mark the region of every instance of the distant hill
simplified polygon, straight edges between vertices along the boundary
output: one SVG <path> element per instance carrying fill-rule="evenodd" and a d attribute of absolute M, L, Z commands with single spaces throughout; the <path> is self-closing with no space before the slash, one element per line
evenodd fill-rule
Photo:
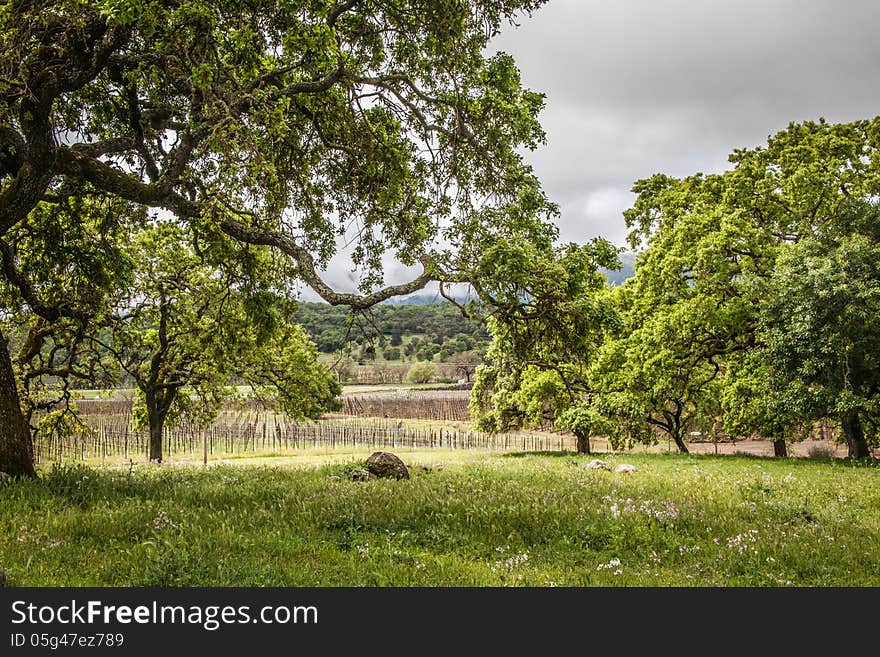
<path fill-rule="evenodd" d="M 626 280 L 634 275 L 634 268 L 636 256 L 634 252 L 627 251 L 620 254 L 619 258 L 621 262 L 621 268 L 617 270 L 608 270 L 603 268 L 599 270 L 606 276 L 606 278 L 611 285 L 620 285 Z"/>
<path fill-rule="evenodd" d="M 398 297 L 393 297 L 382 302 L 383 304 L 392 305 L 415 305 L 420 306 L 438 303 L 447 303 L 446 299 L 437 292 L 432 293 L 420 293 Z M 476 298 L 474 295 L 451 295 L 456 302 L 465 303 Z"/>
<path fill-rule="evenodd" d="M 616 270 L 611 270 L 600 268 L 601 272 L 612 285 L 619 285 L 634 275 L 634 267 L 636 256 L 634 252 L 627 251 L 620 254 L 621 268 Z M 423 292 L 400 297 L 394 297 L 381 303 L 389 305 L 413 305 L 420 306 L 447 302 L 438 292 Z M 460 294 L 451 296 L 456 302 L 465 303 L 476 298 L 474 294 Z"/>
<path fill-rule="evenodd" d="M 323 303 L 305 302 L 300 304 L 295 318 L 307 331 L 322 353 L 333 353 L 356 344 L 356 351 L 363 351 L 364 358 L 381 356 L 389 361 L 409 357 L 421 360 L 430 360 L 441 351 L 440 363 L 450 355 L 485 348 L 490 337 L 482 324 L 465 318 L 455 306 L 443 300 L 417 303 L 379 304 L 357 319 L 349 331 L 350 312 L 347 308 Z"/>
<path fill-rule="evenodd" d="M 435 360 L 441 363 L 463 358 L 459 354 L 484 351 L 488 345 L 489 335 L 484 325 L 464 318 L 459 310 L 436 292 L 422 292 L 406 296 L 394 298 L 377 305 L 351 325 L 349 308 L 317 302 L 301 302 L 295 320 L 303 325 L 322 353 L 329 354 L 346 350 L 360 361 L 400 361 Z M 619 285 L 634 274 L 635 253 L 627 252 L 620 255 L 621 268 L 616 270 L 601 270 L 611 285 Z M 475 299 L 473 295 L 465 293 L 452 296 L 457 302 L 463 303 Z"/>

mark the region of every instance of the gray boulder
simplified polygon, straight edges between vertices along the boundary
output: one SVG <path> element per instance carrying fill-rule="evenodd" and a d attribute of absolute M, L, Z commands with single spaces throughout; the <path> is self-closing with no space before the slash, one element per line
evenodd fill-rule
<path fill-rule="evenodd" d="M 614 472 L 628 474 L 638 472 L 638 469 L 634 466 L 630 464 L 620 463 L 622 464 L 617 465 Z"/>
<path fill-rule="evenodd" d="M 396 455 L 386 452 L 374 452 L 366 461 L 367 469 L 376 476 L 382 478 L 409 479 L 410 474 L 406 466 Z"/>
<path fill-rule="evenodd" d="M 586 470 L 601 470 L 610 471 L 611 469 L 607 463 L 599 459 L 594 459 L 587 464 L 584 468 Z"/>

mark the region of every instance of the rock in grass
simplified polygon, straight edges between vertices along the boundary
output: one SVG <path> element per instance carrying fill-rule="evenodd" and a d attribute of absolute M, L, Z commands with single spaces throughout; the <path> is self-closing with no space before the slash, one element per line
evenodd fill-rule
<path fill-rule="evenodd" d="M 611 469 L 608 464 L 603 461 L 599 459 L 594 459 L 587 464 L 584 469 L 587 470 L 601 470 L 610 471 Z"/>
<path fill-rule="evenodd" d="M 0 588 L 8 587 L 8 576 L 5 570 L 0 565 Z"/>
<path fill-rule="evenodd" d="M 377 477 L 384 478 L 409 479 L 410 475 L 406 466 L 396 455 L 386 452 L 374 452 L 366 461 L 366 465 L 368 470 Z"/>
<path fill-rule="evenodd" d="M 639 470 L 634 466 L 630 464 L 620 463 L 622 464 L 617 465 L 614 472 L 619 473 L 635 473 Z"/>
<path fill-rule="evenodd" d="M 376 475 L 369 471 L 361 468 L 352 469 L 349 475 L 352 481 L 366 481 L 376 479 Z"/>

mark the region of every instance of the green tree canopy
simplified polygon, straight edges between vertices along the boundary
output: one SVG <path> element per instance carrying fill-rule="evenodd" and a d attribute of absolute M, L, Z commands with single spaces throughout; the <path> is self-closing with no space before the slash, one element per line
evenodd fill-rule
<path fill-rule="evenodd" d="M 436 372 L 436 365 L 428 361 L 419 361 L 411 365 L 407 372 L 406 379 L 409 383 L 420 384 L 429 383 L 433 378 Z"/>
<path fill-rule="evenodd" d="M 656 381 L 665 372 L 681 385 L 687 380 L 701 382 L 689 401 L 692 414 L 719 412 L 715 401 L 723 395 L 730 426 L 746 429 L 745 416 L 763 417 L 762 430 L 777 442 L 777 453 L 784 453 L 784 440 L 806 416 L 797 417 L 778 411 L 798 409 L 778 397 L 779 388 L 758 383 L 768 370 L 742 360 L 754 353 L 760 328 L 768 322 L 768 280 L 776 275 L 782 254 L 791 254 L 784 268 L 792 269 L 791 258 L 806 255 L 797 245 L 819 235 L 838 240 L 848 229 L 836 219 L 852 200 L 874 198 L 880 191 L 880 118 L 844 124 L 829 124 L 823 121 L 794 124 L 769 139 L 766 146 L 735 151 L 730 158 L 733 168 L 720 174 L 693 176 L 679 180 L 661 174 L 637 182 L 633 189 L 639 196 L 633 208 L 625 212 L 632 244 L 645 246 L 637 261 L 634 299 L 648 325 L 667 327 L 653 335 L 659 338 L 639 362 L 657 358 L 663 365 L 651 378 Z M 681 401 L 680 395 L 668 394 L 664 403 L 667 409 Z M 736 398 L 752 405 L 749 411 L 732 407 Z M 762 398 L 763 412 L 754 402 L 759 393 Z M 730 387 L 725 393 L 718 386 Z"/>
<path fill-rule="evenodd" d="M 241 3 L 218 0 L 179 2 L 172 0 L 26 0 L 4 4 L 0 13 L 0 240 L 42 208 L 50 214 L 67 199 L 90 193 L 130 204 L 108 218 L 126 228 L 146 209 L 169 211 L 203 242 L 231 238 L 240 243 L 268 246 L 290 259 L 291 279 L 302 281 L 331 303 L 363 309 L 392 296 L 418 290 L 430 280 L 469 280 L 483 246 L 500 235 L 545 241 L 555 233 L 546 216 L 554 210 L 516 149 L 536 147 L 544 138 L 536 116 L 544 104 L 542 95 L 522 89 L 512 58 L 504 53 L 484 57 L 484 47 L 504 22 L 540 6 L 543 0 L 369 0 Z M 0 369 L 0 415 L 4 420 L 0 469 L 13 474 L 34 474 L 27 464 L 28 441 L 6 351 Z M 337 238 L 346 238 L 364 275 L 359 293 L 337 292 L 318 273 L 336 251 Z M 403 264 L 422 266 L 409 282 L 383 286 L 382 260 L 387 251 Z M 38 314 L 50 309 L 28 302 Z"/>
<path fill-rule="evenodd" d="M 234 377 L 252 384 L 257 394 L 278 399 L 283 409 L 296 417 L 315 416 L 333 407 L 339 389 L 335 378 L 317 362 L 317 350 L 301 328 L 289 322 L 293 309 L 284 314 L 285 300 L 271 289 L 273 267 L 264 248 L 241 248 L 235 258 L 229 256 L 234 243 L 221 250 L 217 241 L 205 247 L 190 243 L 182 228 L 174 222 L 157 222 L 134 235 L 125 251 L 132 260 L 133 277 L 129 286 L 114 297 L 106 318 L 87 336 L 98 359 L 104 357 L 104 369 L 114 381 L 119 370 L 135 382 L 140 397 L 134 413 L 135 423 L 149 429 L 151 460 L 162 461 L 163 427 L 184 414 L 205 422 L 213 418 Z"/>
<path fill-rule="evenodd" d="M 738 418 L 741 424 L 769 434 L 773 429 L 784 431 L 792 425 L 825 418 L 837 418 L 852 457 L 869 457 L 868 444 L 877 444 L 880 415 L 880 209 L 873 203 L 847 204 L 817 232 L 781 249 L 772 277 L 766 283 L 756 347 L 744 361 L 748 372 L 726 402 L 735 410 L 741 405 L 749 412 Z"/>
<path fill-rule="evenodd" d="M 483 266 L 496 272 L 497 279 L 489 276 L 481 291 L 483 300 L 492 311 L 488 326 L 494 339 L 486 355 L 486 364 L 477 367 L 470 407 L 480 429 L 501 431 L 524 426 L 538 426 L 547 423 L 571 430 L 578 436 L 578 451 L 589 451 L 589 435 L 596 427 L 590 406 L 591 392 L 588 382 L 588 372 L 607 331 L 614 328 L 619 319 L 609 294 L 605 294 L 605 278 L 599 271 L 599 267 L 614 268 L 617 264 L 617 250 L 603 239 L 580 246 L 573 244 L 551 249 L 514 241 L 501 242 L 485 252 Z"/>

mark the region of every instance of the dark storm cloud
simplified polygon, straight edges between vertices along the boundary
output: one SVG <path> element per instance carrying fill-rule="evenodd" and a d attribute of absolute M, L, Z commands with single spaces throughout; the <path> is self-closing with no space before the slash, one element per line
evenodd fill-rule
<path fill-rule="evenodd" d="M 790 122 L 824 117 L 836 123 L 880 114 L 880 48 L 877 44 L 880 3 L 869 1 L 782 0 L 748 1 L 617 0 L 613 2 L 552 0 L 532 17 L 523 19 L 519 28 L 505 30 L 492 46 L 513 54 L 522 72 L 524 84 L 547 95 L 547 108 L 541 118 L 548 135 L 548 145 L 527 155 L 551 197 L 560 204 L 562 237 L 578 241 L 600 234 L 622 244 L 625 231 L 620 213 L 633 200 L 628 191 L 635 180 L 660 171 L 676 175 L 725 169 L 728 155 L 735 147 L 757 146 Z"/>

